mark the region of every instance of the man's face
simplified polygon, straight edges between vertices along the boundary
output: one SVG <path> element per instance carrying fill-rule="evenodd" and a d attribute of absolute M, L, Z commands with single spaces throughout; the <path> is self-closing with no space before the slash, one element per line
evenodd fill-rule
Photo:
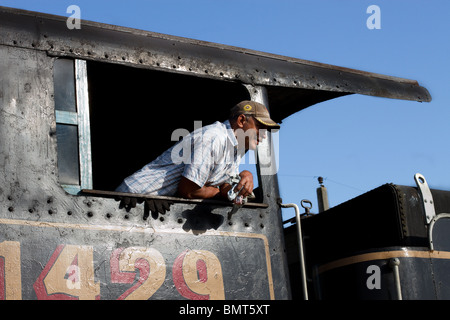
<path fill-rule="evenodd" d="M 242 128 L 245 134 L 245 146 L 246 150 L 256 150 L 257 145 L 264 139 L 266 138 L 267 126 L 260 123 L 252 117 L 248 117 L 244 116 L 245 120 Z"/>

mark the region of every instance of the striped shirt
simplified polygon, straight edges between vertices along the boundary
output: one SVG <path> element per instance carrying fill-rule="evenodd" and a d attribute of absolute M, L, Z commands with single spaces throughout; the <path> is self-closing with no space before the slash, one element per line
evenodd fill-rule
<path fill-rule="evenodd" d="M 230 124 L 228 120 L 222 123 L 218 122 L 195 130 L 162 154 L 157 158 L 132 175 L 126 178 L 115 191 L 121 192 L 171 196 L 177 195 L 178 184 L 182 176 L 195 183 L 200 187 L 207 186 L 219 186 L 229 180 L 231 176 L 239 174 L 239 164 L 243 155 L 242 152 L 238 152 L 238 143 Z"/>

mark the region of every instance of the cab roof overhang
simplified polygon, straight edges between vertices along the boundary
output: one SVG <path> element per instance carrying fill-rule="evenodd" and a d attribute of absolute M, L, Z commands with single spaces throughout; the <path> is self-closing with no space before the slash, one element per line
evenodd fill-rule
<path fill-rule="evenodd" d="M 66 24 L 67 17 L 58 16 L 4 7 L 0 7 L 0 44 L 46 51 L 48 55 L 69 57 L 128 65 L 155 70 L 185 74 L 227 81 L 239 82 L 249 85 L 266 87 L 268 92 L 271 115 L 273 119 L 279 122 L 292 114 L 317 103 L 350 94 L 357 94 L 387 98 L 425 102 L 431 101 L 431 97 L 427 89 L 419 85 L 417 81 L 346 68 L 236 47 L 106 24 L 82 20 L 80 29 L 69 29 Z"/>

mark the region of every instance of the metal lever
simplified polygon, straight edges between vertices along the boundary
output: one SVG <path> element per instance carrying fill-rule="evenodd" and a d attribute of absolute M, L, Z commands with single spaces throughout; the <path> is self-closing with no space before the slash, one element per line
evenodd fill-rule
<path fill-rule="evenodd" d="M 416 173 L 414 177 L 416 183 L 419 190 L 419 192 L 421 196 L 424 208 L 426 220 L 426 223 L 429 224 L 435 216 L 435 210 L 433 198 L 431 192 L 424 176 L 419 173 Z"/>
<path fill-rule="evenodd" d="M 301 201 L 301 206 L 305 209 L 305 213 L 303 215 L 309 216 L 310 215 L 311 215 L 310 209 L 312 208 L 312 202 L 308 200 L 304 199 L 302 200 Z M 305 205 L 308 204 L 309 204 L 309 206 Z"/>

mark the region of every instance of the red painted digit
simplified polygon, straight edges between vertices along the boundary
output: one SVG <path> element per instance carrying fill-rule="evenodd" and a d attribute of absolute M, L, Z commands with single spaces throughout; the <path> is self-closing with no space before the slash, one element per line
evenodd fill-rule
<path fill-rule="evenodd" d="M 186 250 L 177 257 L 172 268 L 172 275 L 175 286 L 180 294 L 184 297 L 193 300 L 217 300 L 225 298 L 222 271 L 220 262 L 214 254 L 208 251 L 202 250 Z"/>
<path fill-rule="evenodd" d="M 38 300 L 73 300 L 77 299 L 84 300 L 92 300 L 100 298 L 100 283 L 95 281 L 93 261 L 93 247 L 87 246 L 63 245 L 59 245 L 55 250 L 33 286 Z"/>
<path fill-rule="evenodd" d="M 69 296 L 65 294 L 58 293 L 49 295 L 46 288 L 44 281 L 45 278 L 53 266 L 58 257 L 64 248 L 64 245 L 59 245 L 55 250 L 41 273 L 36 281 L 33 286 L 38 300 L 77 300 L 76 297 Z"/>
<path fill-rule="evenodd" d="M 186 250 L 180 254 L 176 259 L 173 266 L 172 272 L 173 280 L 177 290 L 182 296 L 191 300 L 209 300 L 209 295 L 204 295 L 198 294 L 192 291 L 188 286 L 185 281 L 183 274 L 183 262 L 185 257 L 189 250 Z"/>
<path fill-rule="evenodd" d="M 123 248 L 120 248 L 113 251 L 110 261 L 111 263 L 111 283 L 133 283 L 135 279 L 136 272 L 122 272 L 119 267 L 119 261 Z M 139 278 L 135 285 L 134 285 L 127 290 L 120 296 L 119 296 L 118 300 L 123 300 L 125 299 L 138 288 L 148 279 L 150 272 L 150 266 L 148 261 L 144 259 L 140 258 L 134 262 L 134 267 L 139 270 Z"/>
<path fill-rule="evenodd" d="M 137 281 L 134 285 L 119 296 L 118 300 L 131 299 L 135 300 L 140 299 L 144 300 L 150 298 L 159 288 L 163 284 L 165 277 L 165 264 L 164 259 L 160 253 L 155 249 L 151 248 L 131 247 L 125 249 L 121 248 L 117 249 L 112 252 L 110 260 L 111 280 L 112 283 L 134 283 L 137 274 L 136 269 L 139 270 L 139 277 Z"/>

